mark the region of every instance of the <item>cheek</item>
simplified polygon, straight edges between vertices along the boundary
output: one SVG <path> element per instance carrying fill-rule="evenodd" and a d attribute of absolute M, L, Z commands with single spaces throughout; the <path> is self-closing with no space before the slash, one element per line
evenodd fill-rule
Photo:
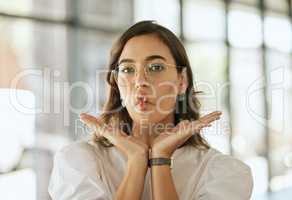
<path fill-rule="evenodd" d="M 131 87 L 127 86 L 125 87 L 119 87 L 119 90 L 121 99 L 124 99 L 122 100 L 127 102 L 129 99 L 131 92 Z"/>
<path fill-rule="evenodd" d="M 158 96 L 156 104 L 156 110 L 163 114 L 171 112 L 175 108 L 176 100 L 178 93 L 177 87 L 174 83 L 173 85 L 165 85 L 158 88 Z"/>

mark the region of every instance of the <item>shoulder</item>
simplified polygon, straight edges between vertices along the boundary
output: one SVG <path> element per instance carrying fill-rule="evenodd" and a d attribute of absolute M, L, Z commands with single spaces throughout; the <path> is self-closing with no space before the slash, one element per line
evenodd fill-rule
<path fill-rule="evenodd" d="M 233 175 L 231 174 L 236 174 L 239 176 L 244 176 L 250 178 L 251 178 L 251 170 L 249 166 L 244 163 L 244 162 L 229 155 L 222 154 L 222 153 L 214 149 L 211 149 L 209 150 L 212 155 L 210 158 L 208 165 L 208 170 L 209 168 L 210 173 L 216 173 L 217 175 L 221 173 L 225 175 L 228 174 Z"/>
<path fill-rule="evenodd" d="M 49 185 L 48 190 L 53 200 L 54 199 L 77 199 L 109 199 L 110 194 L 107 187 L 104 183 L 101 178 L 103 174 L 101 168 L 102 162 L 100 161 L 99 154 L 95 146 L 92 145 L 85 141 L 77 141 L 79 142 L 74 142 L 64 147 L 55 154 L 54 159 L 54 165 L 52 171 Z"/>
<path fill-rule="evenodd" d="M 180 157 L 185 160 L 190 160 L 197 166 L 199 166 L 204 169 L 210 172 L 215 172 L 217 173 L 222 172 L 226 173 L 226 169 L 231 170 L 233 171 L 231 172 L 236 172 L 247 173 L 249 176 L 251 173 L 250 167 L 247 165 L 242 161 L 232 156 L 224 154 L 217 150 L 213 148 L 206 149 L 202 150 L 200 150 L 191 146 L 186 146 L 176 152 L 175 151 L 175 156 Z M 179 155 L 183 155 L 184 156 L 179 156 Z"/>
<path fill-rule="evenodd" d="M 93 156 L 94 158 L 96 153 L 94 147 L 87 142 L 85 141 L 77 141 L 65 146 L 58 151 L 56 152 L 55 157 L 60 157 L 64 159 L 70 159 L 70 160 L 74 157 L 80 158 L 83 157 L 92 159 Z"/>
<path fill-rule="evenodd" d="M 243 162 L 229 155 L 225 155 L 220 152 L 210 148 L 209 152 L 211 155 L 206 167 L 204 176 L 204 182 L 203 180 L 205 186 L 203 190 L 207 197 L 208 196 L 213 197 L 217 196 L 217 199 L 224 199 L 224 196 L 236 200 L 249 199 L 251 195 L 253 187 L 253 180 L 251 171 L 250 167 Z"/>
<path fill-rule="evenodd" d="M 58 151 L 56 153 L 54 157 L 54 165 L 58 165 L 64 168 L 68 167 L 79 171 L 94 171 L 99 163 L 100 157 L 98 149 L 87 141 L 77 141 L 65 146 Z"/>

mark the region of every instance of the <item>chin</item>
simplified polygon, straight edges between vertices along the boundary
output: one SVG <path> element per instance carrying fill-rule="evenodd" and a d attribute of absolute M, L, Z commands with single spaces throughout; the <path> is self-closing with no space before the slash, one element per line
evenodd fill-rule
<path fill-rule="evenodd" d="M 166 114 L 162 114 L 158 112 L 154 112 L 154 111 L 150 113 L 136 112 L 133 113 L 129 112 L 130 117 L 132 118 L 133 122 L 141 124 L 156 124 L 162 121 L 167 118 L 170 114 L 174 114 L 171 112 Z"/>

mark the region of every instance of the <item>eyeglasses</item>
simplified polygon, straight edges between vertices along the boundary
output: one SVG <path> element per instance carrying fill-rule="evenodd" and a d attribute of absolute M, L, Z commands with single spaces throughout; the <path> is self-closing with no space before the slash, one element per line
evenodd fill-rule
<path fill-rule="evenodd" d="M 171 68 L 181 69 L 185 66 L 178 66 L 170 64 L 162 63 L 150 63 L 144 66 L 144 74 L 147 80 L 151 82 L 157 82 L 157 81 L 165 79 L 169 73 Z M 120 63 L 122 64 L 118 65 L 116 69 L 112 70 L 115 80 L 117 84 L 131 83 L 137 74 L 138 72 L 137 67 L 132 63 Z"/>

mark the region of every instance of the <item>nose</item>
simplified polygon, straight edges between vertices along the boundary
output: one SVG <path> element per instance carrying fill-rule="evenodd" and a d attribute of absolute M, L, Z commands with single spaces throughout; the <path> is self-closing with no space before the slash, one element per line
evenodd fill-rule
<path fill-rule="evenodd" d="M 141 87 L 145 87 L 149 85 L 148 80 L 147 82 L 146 75 L 144 69 L 145 68 L 139 68 L 141 69 L 137 70 L 135 80 L 135 87 L 137 88 Z"/>

